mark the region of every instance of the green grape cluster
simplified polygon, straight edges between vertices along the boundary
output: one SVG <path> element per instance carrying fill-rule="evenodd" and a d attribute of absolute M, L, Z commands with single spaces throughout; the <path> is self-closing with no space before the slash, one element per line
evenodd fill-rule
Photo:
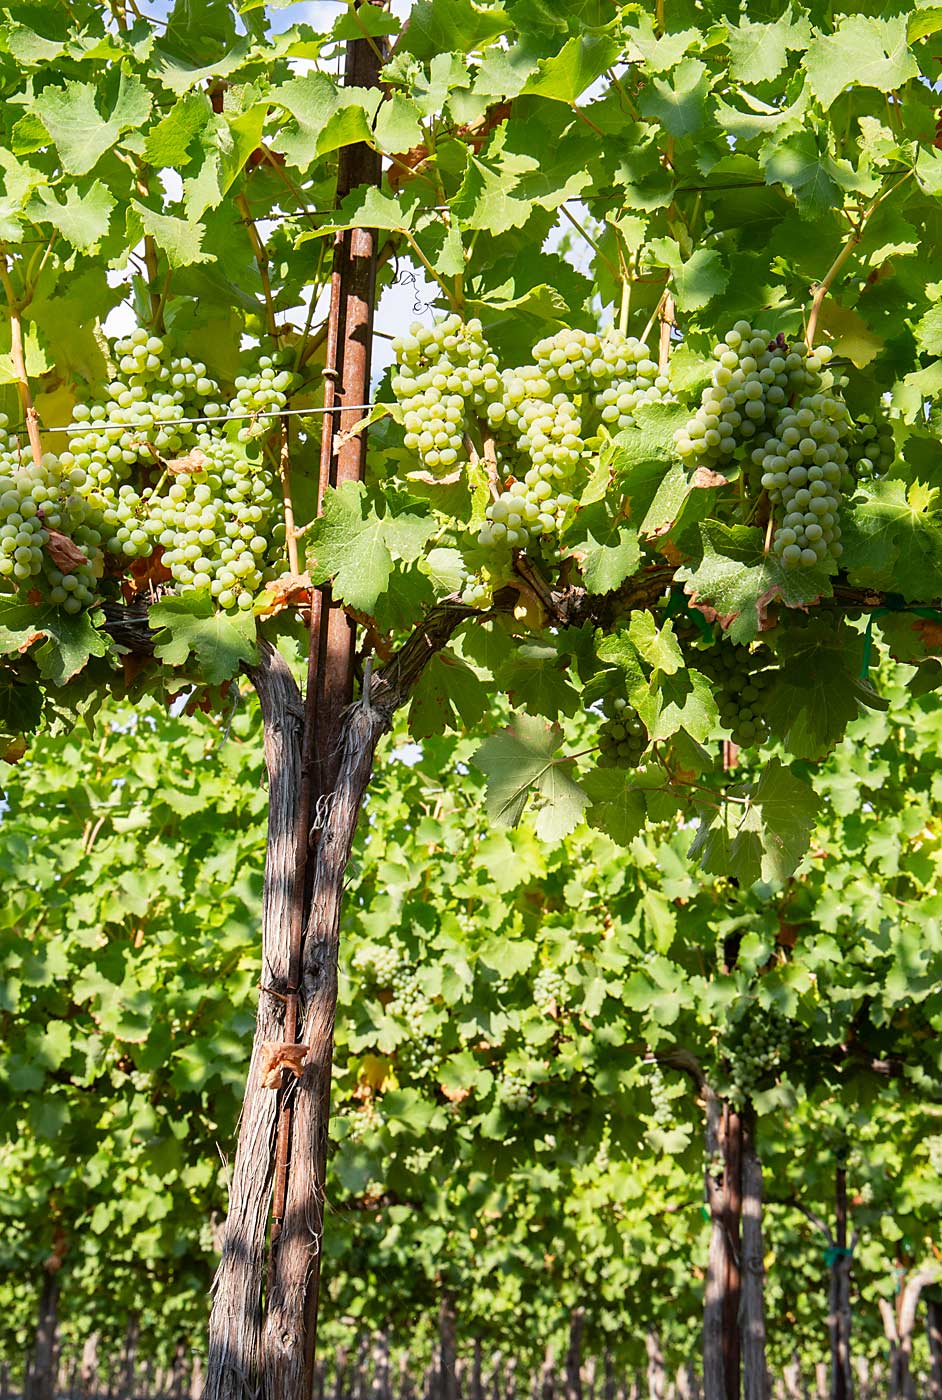
<path fill-rule="evenodd" d="M 67 454 L 71 464 L 84 469 L 93 486 L 112 493 L 117 485 L 128 480 L 141 462 L 150 467 L 160 457 L 172 457 L 181 451 L 189 426 L 178 421 L 198 414 L 208 396 L 218 392 L 218 387 L 206 375 L 206 366 L 187 357 L 167 358 L 163 339 L 139 328 L 125 339 L 114 342 L 114 356 L 121 375 L 103 386 L 92 402 L 75 404 Z"/>
<path fill-rule="evenodd" d="M 757 746 L 767 738 L 768 731 L 763 712 L 773 675 L 771 653 L 764 646 L 752 651 L 747 647 L 722 640 L 691 654 L 691 664 L 713 682 L 721 722 L 730 731 L 733 742 L 743 748 Z"/>
<path fill-rule="evenodd" d="M 622 687 L 607 692 L 600 700 L 600 706 L 604 717 L 598 731 L 599 754 L 598 765 L 605 768 L 633 767 L 638 764 L 648 744 L 648 735 L 644 725 L 626 697 Z"/>
<path fill-rule="evenodd" d="M 379 987 L 391 986 L 402 960 L 400 950 L 396 945 L 384 944 L 382 945 L 363 945 L 358 948 L 353 960 L 355 966 L 369 976 Z"/>
<path fill-rule="evenodd" d="M 51 600 L 74 612 L 94 601 L 93 579 L 102 575 L 102 553 L 114 561 L 109 572 L 118 574 L 130 561 L 151 557 L 158 550 L 178 592 L 207 591 L 222 610 L 248 610 L 270 574 L 273 554 L 283 542 L 284 530 L 274 478 L 257 446 L 246 445 L 259 433 L 254 423 L 234 431 L 226 426 L 227 413 L 279 410 L 295 378 L 272 357 L 262 357 L 257 368 L 236 380 L 236 395 L 224 409 L 218 384 L 207 376 L 205 365 L 185 357 L 168 357 L 163 339 L 140 328 L 113 345 L 114 362 L 121 376 L 110 381 L 89 403 L 76 403 L 67 446 L 58 458 L 56 495 L 66 512 L 61 526 L 45 511 L 49 525 L 64 532 L 88 554 L 89 566 L 69 573 L 47 569 Z M 28 488 L 28 479 L 18 467 L 19 491 Z M 263 431 L 271 431 L 271 419 L 265 418 Z M 71 495 L 62 496 L 66 481 Z"/>
<path fill-rule="evenodd" d="M 634 410 L 641 404 L 664 401 L 670 397 L 670 382 L 667 376 L 661 374 L 657 363 L 651 359 L 646 344 L 611 329 L 602 339 L 599 358 L 592 366 L 593 377 L 599 389 L 595 402 L 602 421 L 614 434 L 635 426 Z"/>
<path fill-rule="evenodd" d="M 412 1038 L 422 1038 L 425 1034 L 425 1018 L 431 1004 L 425 993 L 421 990 L 413 971 L 400 965 L 391 979 L 392 997 L 388 1009 L 390 1013 L 396 1016 L 405 1023 Z"/>
<path fill-rule="evenodd" d="M 792 1027 L 782 1013 L 773 1008 L 762 1008 L 752 1005 L 744 1016 L 729 1027 L 722 1043 L 721 1053 L 728 1066 L 731 1101 L 738 1106 L 752 1099 L 756 1092 L 773 1084 L 788 1061 L 792 1043 Z"/>
<path fill-rule="evenodd" d="M 40 579 L 45 583 L 50 601 L 75 615 L 94 601 L 96 585 L 102 570 L 101 534 L 90 520 L 80 490 L 85 483 L 85 471 L 65 464 L 55 454 L 45 453 L 40 464 L 6 432 L 8 419 L 0 414 L 0 579 L 22 590 Z M 74 562 L 63 570 L 49 551 L 50 530 L 65 535 L 78 549 Z"/>
<path fill-rule="evenodd" d="M 503 1106 L 512 1111 L 520 1111 L 528 1106 L 530 1099 L 530 1087 L 523 1075 L 518 1072 L 506 1071 L 499 1078 L 497 1088 L 497 1099 Z"/>
<path fill-rule="evenodd" d="M 434 1162 L 437 1155 L 435 1148 L 414 1148 L 403 1160 L 403 1166 L 409 1172 L 418 1176 L 426 1175 Z"/>
<path fill-rule="evenodd" d="M 761 481 L 779 515 L 771 547 L 787 568 L 812 567 L 828 557 L 837 558 L 842 554 L 841 529 L 838 521 L 842 490 L 851 476 L 846 466 L 848 454 L 845 444 L 851 420 L 843 402 L 830 388 L 799 398 L 796 407 L 779 414 L 774 435 L 752 455 L 762 469 Z"/>
<path fill-rule="evenodd" d="M 360 1102 L 355 1110 L 346 1114 L 348 1125 L 348 1137 L 350 1141 L 355 1143 L 366 1139 L 380 1127 L 383 1120 L 372 1095 Z"/>
<path fill-rule="evenodd" d="M 566 983 L 564 977 L 558 971 L 548 968 L 542 968 L 535 978 L 533 990 L 534 1004 L 546 1015 L 556 1014 L 565 1003 L 566 997 Z"/>
<path fill-rule="evenodd" d="M 476 318 L 465 323 L 454 313 L 429 328 L 416 321 L 407 334 L 392 341 L 398 371 L 391 381 L 393 391 L 404 410 L 405 448 L 416 452 L 424 465 L 432 471 L 452 468 L 464 455 L 469 406 L 479 410 L 500 391 L 501 384 L 494 355 L 484 343 L 482 325 Z"/>
<path fill-rule="evenodd" d="M 151 533 L 163 550 L 162 560 L 182 592 L 208 590 L 222 609 L 250 610 L 265 580 L 269 540 L 282 534 L 278 504 L 266 474 L 256 472 L 255 466 L 235 444 L 204 435 L 197 439 L 201 470 L 176 479 L 165 495 L 144 495 Z"/>
<path fill-rule="evenodd" d="M 564 328 L 552 336 L 544 338 L 534 346 L 533 353 L 535 364 L 541 375 L 551 383 L 571 388 L 583 387 L 589 377 L 597 378 L 606 375 L 601 358 L 602 343 L 598 335 L 578 329 Z"/>
<path fill-rule="evenodd" d="M 855 480 L 870 480 L 884 475 L 893 464 L 896 456 L 895 441 L 891 424 L 883 417 L 874 422 L 865 416 L 855 419 L 846 442 L 848 454 L 848 465 Z"/>
<path fill-rule="evenodd" d="M 752 439 L 772 421 L 791 393 L 806 386 L 804 356 L 794 349 L 789 350 L 782 335 L 774 337 L 765 329 L 753 329 L 749 321 L 738 321 L 713 351 L 716 363 L 709 386 L 703 390 L 700 409 L 675 436 L 675 447 L 681 458 L 690 465 L 718 466 L 730 459 L 740 443 Z"/>
<path fill-rule="evenodd" d="M 251 374 L 237 376 L 234 381 L 235 394 L 228 407 L 232 414 L 250 413 L 254 416 L 248 423 L 242 422 L 237 431 L 237 440 L 244 443 L 270 434 L 272 426 L 272 415 L 285 409 L 290 391 L 299 383 L 297 377 L 288 367 L 289 355 L 287 351 L 281 351 L 272 356 L 259 357 L 257 368 Z M 204 404 L 203 411 L 207 419 L 217 417 L 226 412 L 218 402 L 210 400 Z"/>
<path fill-rule="evenodd" d="M 531 538 L 558 532 L 574 499 L 565 488 L 570 485 L 583 455 L 582 420 L 574 402 L 535 366 L 523 366 L 503 374 L 503 398 L 487 405 L 487 419 L 493 428 L 511 436 L 523 458 L 524 474 L 487 507 L 486 523 L 478 534 L 478 543 L 486 547 L 501 544 L 523 548 Z"/>
<path fill-rule="evenodd" d="M 674 1115 L 667 1087 L 667 1083 L 660 1065 L 655 1062 L 651 1066 L 650 1089 L 653 1111 L 653 1120 L 656 1126 L 666 1128 L 673 1122 Z"/>
<path fill-rule="evenodd" d="M 586 439 L 587 426 L 596 434 L 601 424 L 616 432 L 634 424 L 634 411 L 642 403 L 667 397 L 670 385 L 642 343 L 611 328 L 604 334 L 566 327 L 536 343 L 532 363 L 498 372 L 496 359 L 486 345 L 477 319 L 464 324 L 453 314 L 429 329 L 417 324 L 394 342 L 397 364 L 391 387 L 403 409 L 404 445 L 432 470 L 469 463 L 469 437 L 477 456 L 487 463 L 496 488 L 476 540 L 482 548 L 523 549 L 539 541 L 542 556 L 559 557 L 553 544 L 573 507 L 577 477 L 597 439 Z"/>

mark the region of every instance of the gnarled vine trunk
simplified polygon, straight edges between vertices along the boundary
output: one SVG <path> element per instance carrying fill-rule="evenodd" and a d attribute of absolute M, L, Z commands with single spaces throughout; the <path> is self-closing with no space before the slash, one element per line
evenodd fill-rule
<path fill-rule="evenodd" d="M 942 1400 L 942 1299 L 928 1298 L 926 1306 L 926 1315 L 927 1337 L 930 1359 L 930 1368 L 927 1386 L 927 1400 Z"/>
<path fill-rule="evenodd" d="M 764 1305 L 764 1252 L 762 1218 L 763 1198 L 762 1167 L 756 1145 L 756 1115 L 751 1105 L 747 1105 L 743 1112 L 741 1259 L 742 1287 L 740 1321 L 744 1400 L 768 1400 L 770 1389 L 766 1357 L 766 1335 Z"/>
<path fill-rule="evenodd" d="M 565 1367 L 565 1400 L 582 1400 L 582 1342 L 585 1320 L 585 1308 L 577 1307 L 571 1311 L 570 1317 L 569 1336 Z"/>
<path fill-rule="evenodd" d="M 262 975 L 256 1025 L 236 1153 L 231 1169 L 230 1206 L 213 1292 L 205 1394 L 207 1400 L 243 1400 L 244 1392 L 256 1393 L 260 1386 L 264 1272 L 278 1103 L 276 1094 L 262 1085 L 265 1043 L 283 1040 L 285 993 L 289 969 L 291 913 L 296 896 L 295 875 L 299 825 L 303 708 L 299 691 L 287 664 L 276 650 L 264 643 L 259 664 L 250 674 L 259 697 L 264 723 L 265 758 L 269 785 L 268 835 L 262 918 Z"/>
<path fill-rule="evenodd" d="M 707 1166 L 705 1176 L 711 1227 L 705 1296 L 703 1338 L 704 1400 L 738 1400 L 740 1380 L 739 1310 L 741 1291 L 740 1252 L 740 1232 L 742 1196 L 741 1118 L 728 1105 L 712 1097 L 707 1102 Z"/>
<path fill-rule="evenodd" d="M 55 1400 L 58 1327 L 58 1309 L 59 1291 L 58 1274 L 55 1270 L 44 1269 L 39 1304 L 34 1346 L 27 1379 L 24 1388 L 24 1400 Z"/>

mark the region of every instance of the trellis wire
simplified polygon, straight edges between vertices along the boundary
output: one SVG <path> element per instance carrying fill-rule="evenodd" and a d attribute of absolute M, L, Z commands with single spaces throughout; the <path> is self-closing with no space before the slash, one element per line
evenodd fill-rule
<path fill-rule="evenodd" d="M 255 412 L 222 414 L 211 417 L 201 416 L 150 420 L 150 428 L 188 424 L 203 424 L 209 426 L 222 422 L 238 420 L 256 420 L 262 418 L 286 418 L 291 416 L 310 417 L 322 414 L 355 411 L 368 411 L 378 407 L 392 407 L 381 400 L 373 403 L 346 405 L 341 403 L 328 408 L 323 407 L 302 409 L 262 410 Z M 42 427 L 42 433 L 69 433 L 77 436 L 96 431 L 109 430 L 133 431 L 136 425 L 112 420 L 87 419 L 82 422 L 56 426 Z M 25 423 L 9 430 L 13 434 L 25 430 Z"/>

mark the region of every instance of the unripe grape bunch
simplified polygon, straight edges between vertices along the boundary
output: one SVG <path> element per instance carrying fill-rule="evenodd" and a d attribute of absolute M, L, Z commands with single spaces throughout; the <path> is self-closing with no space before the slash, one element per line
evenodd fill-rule
<path fill-rule="evenodd" d="M 841 394 L 844 384 L 827 367 L 833 353 L 827 344 L 811 349 L 802 340 L 789 343 L 784 338 L 740 320 L 714 348 L 715 367 L 697 413 L 675 436 L 676 451 L 690 467 L 736 468 L 739 449 L 747 447 L 750 462 L 773 509 L 771 550 L 786 569 L 811 568 L 842 555 L 840 513 L 842 494 L 856 478 L 865 479 L 887 470 L 896 452 L 889 424 L 854 423 Z"/>
<path fill-rule="evenodd" d="M 430 328 L 414 323 L 407 335 L 393 341 L 398 367 L 391 386 L 403 411 L 404 448 L 442 479 L 461 468 L 469 471 L 472 486 L 479 484 L 482 465 L 489 471 L 493 496 L 476 539 L 482 548 L 507 551 L 537 546 L 545 553 L 575 507 L 575 497 L 598 443 L 598 431 L 614 434 L 634 425 L 634 409 L 669 395 L 669 383 L 641 342 L 612 329 L 603 334 L 566 328 L 534 345 L 533 362 L 498 371 L 496 358 L 486 346 L 479 320 L 462 323 L 454 313 Z"/>
<path fill-rule="evenodd" d="M 691 653 L 689 662 L 712 682 L 721 722 L 730 730 L 732 741 L 743 748 L 757 746 L 766 739 L 768 731 L 763 711 L 773 674 L 771 652 L 766 647 L 758 647 L 754 650 L 723 640 Z"/>
<path fill-rule="evenodd" d="M 649 742 L 648 735 L 643 723 L 631 705 L 622 686 L 617 684 L 601 697 L 600 704 L 604 718 L 598 730 L 599 760 L 597 765 L 604 768 L 624 768 L 637 766 Z"/>
<path fill-rule="evenodd" d="M 556 1015 L 565 1002 L 566 994 L 566 983 L 562 974 L 552 968 L 541 968 L 534 981 L 533 992 L 534 1005 L 547 1015 Z"/>
<path fill-rule="evenodd" d="M 505 1071 L 498 1080 L 497 1095 L 499 1102 L 510 1111 L 519 1112 L 528 1106 L 530 1099 L 530 1092 L 529 1085 L 523 1075 L 518 1072 Z"/>
<path fill-rule="evenodd" d="M 738 1106 L 753 1097 L 756 1092 L 769 1086 L 776 1081 L 787 1066 L 793 1042 L 793 1031 L 790 1023 L 776 1008 L 762 1008 L 752 1003 L 742 1018 L 727 1027 L 719 1048 L 721 1057 L 726 1063 L 730 1083 L 729 1098 Z"/>
<path fill-rule="evenodd" d="M 52 604 L 74 614 L 116 591 L 114 580 L 137 559 L 158 558 L 171 577 L 161 588 L 208 594 L 220 610 L 249 610 L 274 568 L 285 535 L 275 477 L 256 438 L 269 436 L 296 378 L 277 356 L 260 358 L 255 368 L 235 380 L 235 393 L 228 402 L 201 362 L 169 354 L 163 339 L 141 328 L 111 345 L 112 378 L 75 404 L 65 451 L 46 454 L 38 467 L 19 445 L 0 429 L 0 580 L 26 590 L 37 587 Z"/>
<path fill-rule="evenodd" d="M 103 566 L 102 536 L 80 493 L 87 480 L 83 469 L 65 465 L 55 454 L 45 453 L 40 464 L 34 463 L 30 450 L 20 445 L 7 431 L 8 419 L 0 414 L 0 583 L 28 592 L 40 585 L 51 603 L 74 615 L 93 602 Z M 54 531 L 77 547 L 68 563 L 51 545 Z"/>
<path fill-rule="evenodd" d="M 651 1066 L 649 1086 L 652 1100 L 653 1118 L 655 1125 L 662 1128 L 667 1127 L 673 1122 L 674 1113 L 668 1092 L 666 1080 L 660 1065 L 655 1062 Z"/>

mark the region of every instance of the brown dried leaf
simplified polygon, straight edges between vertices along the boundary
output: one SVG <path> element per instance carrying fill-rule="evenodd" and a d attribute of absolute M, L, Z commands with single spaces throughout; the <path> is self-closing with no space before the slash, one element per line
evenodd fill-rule
<path fill-rule="evenodd" d="M 121 658 L 122 662 L 125 686 L 129 689 L 140 673 L 147 665 L 147 658 L 131 653 L 124 653 Z"/>
<path fill-rule="evenodd" d="M 942 656 L 942 624 L 929 619 L 914 619 L 913 630 L 919 634 L 927 655 L 937 657 Z"/>
<path fill-rule="evenodd" d="M 146 558 L 139 558 L 134 560 L 130 567 L 130 573 L 136 584 L 139 592 L 147 591 L 151 586 L 167 582 L 173 578 L 171 572 L 163 563 L 163 550 L 162 546 L 157 546 L 151 555 Z"/>
<path fill-rule="evenodd" d="M 387 173 L 387 177 L 391 190 L 395 193 L 407 182 L 422 172 L 429 159 L 429 154 L 427 146 L 423 144 L 414 147 L 407 151 L 395 154 L 390 157 L 392 163 Z"/>
<path fill-rule="evenodd" d="M 260 1069 L 262 1086 L 271 1089 L 278 1089 L 281 1085 L 282 1071 L 287 1070 L 297 1077 L 301 1077 L 304 1059 L 309 1049 L 307 1045 L 295 1043 L 263 1041 Z"/>
<path fill-rule="evenodd" d="M 439 1087 L 442 1094 L 450 1103 L 460 1103 L 467 1099 L 471 1094 L 471 1089 L 466 1087 L 448 1087 L 441 1083 Z"/>
<path fill-rule="evenodd" d="M 273 616 L 291 607 L 309 604 L 313 585 L 308 572 L 301 574 L 286 573 L 267 584 L 257 603 L 256 610 L 258 617 L 268 617 Z"/>
<path fill-rule="evenodd" d="M 13 737 L 0 736 L 0 760 L 12 765 L 19 762 L 23 757 L 27 749 L 27 741 L 24 735 L 11 736 Z"/>
<path fill-rule="evenodd" d="M 728 484 L 728 478 L 704 466 L 700 466 L 695 471 L 690 482 L 691 487 L 705 489 L 722 486 Z"/>
<path fill-rule="evenodd" d="M 798 930 L 798 925 L 781 922 L 779 925 L 776 941 L 779 946 L 790 949 L 794 948 L 797 942 Z"/>
<path fill-rule="evenodd" d="M 203 471 L 209 463 L 209 458 L 200 449 L 194 449 L 186 457 L 168 460 L 166 464 L 167 471 L 173 475 L 194 474 Z"/>
<path fill-rule="evenodd" d="M 20 654 L 25 653 L 34 643 L 45 639 L 46 634 L 43 632 L 38 632 L 27 635 L 19 645 L 17 649 Z"/>
<path fill-rule="evenodd" d="M 56 530 L 47 528 L 48 539 L 45 548 L 58 569 L 65 573 L 71 573 L 78 567 L 89 564 L 88 555 L 68 536 Z"/>

